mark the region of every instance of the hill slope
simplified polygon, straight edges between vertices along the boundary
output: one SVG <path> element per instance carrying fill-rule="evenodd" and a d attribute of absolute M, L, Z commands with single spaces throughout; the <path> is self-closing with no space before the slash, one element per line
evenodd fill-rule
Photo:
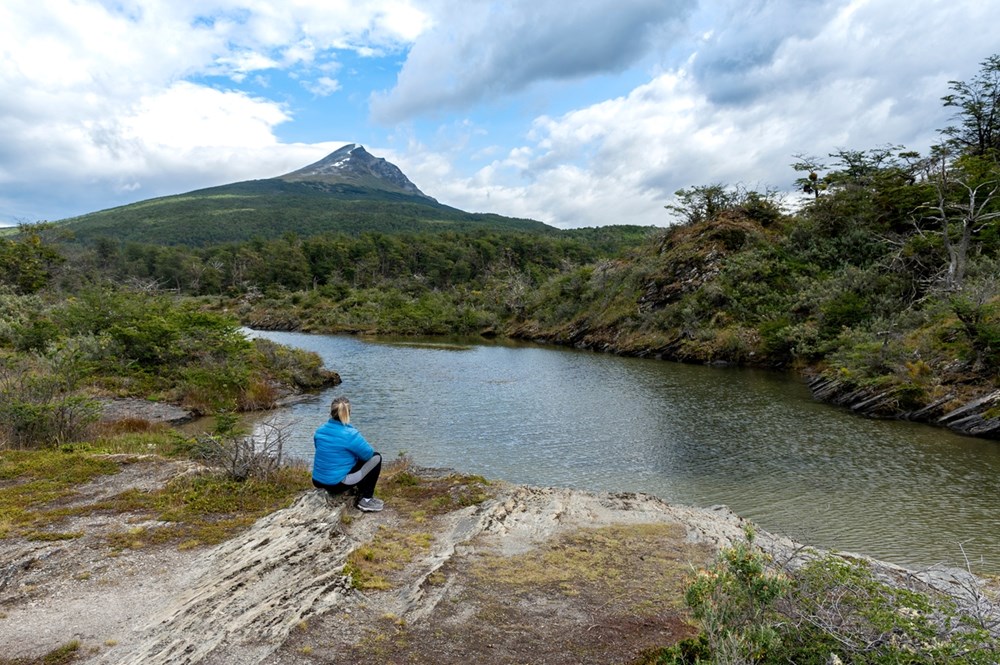
<path fill-rule="evenodd" d="M 101 237 L 158 244 L 198 246 L 279 237 L 291 231 L 303 237 L 333 231 L 355 234 L 370 230 L 389 233 L 443 230 L 501 229 L 544 233 L 555 229 L 540 222 L 488 214 L 470 213 L 441 204 L 418 189 L 395 165 L 372 156 L 361 147 L 351 143 L 314 164 L 277 178 L 246 181 L 148 200 L 88 214 L 59 222 L 80 241 L 89 242 Z"/>

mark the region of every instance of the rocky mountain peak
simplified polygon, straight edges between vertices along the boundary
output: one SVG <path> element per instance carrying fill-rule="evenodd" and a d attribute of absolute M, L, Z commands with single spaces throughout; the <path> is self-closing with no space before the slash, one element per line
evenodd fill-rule
<path fill-rule="evenodd" d="M 328 184 L 347 184 L 418 196 L 426 199 L 433 200 L 418 189 L 397 166 L 382 158 L 378 158 L 367 152 L 363 146 L 351 142 L 318 161 L 301 169 L 282 176 L 281 180 L 292 181 L 320 182 Z"/>

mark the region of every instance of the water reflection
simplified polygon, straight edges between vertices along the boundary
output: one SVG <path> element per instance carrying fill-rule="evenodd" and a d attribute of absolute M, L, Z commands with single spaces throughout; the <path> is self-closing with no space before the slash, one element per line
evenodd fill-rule
<path fill-rule="evenodd" d="M 867 420 L 816 402 L 797 378 L 769 372 L 700 367 L 520 344 L 471 344 L 462 341 L 376 340 L 288 333 L 257 333 L 280 342 L 316 351 L 343 377 L 343 385 L 277 414 L 295 423 L 286 450 L 311 462 L 311 432 L 323 421 L 333 394 L 348 394 L 354 402 L 352 417 L 365 436 L 390 457 L 405 450 L 422 465 L 450 467 L 520 483 L 649 492 L 673 502 L 701 505 L 725 504 L 769 529 L 824 547 L 861 552 L 907 565 L 962 564 L 961 543 L 983 572 L 1000 572 L 1000 444 L 957 436 L 945 431 L 909 423 Z"/>

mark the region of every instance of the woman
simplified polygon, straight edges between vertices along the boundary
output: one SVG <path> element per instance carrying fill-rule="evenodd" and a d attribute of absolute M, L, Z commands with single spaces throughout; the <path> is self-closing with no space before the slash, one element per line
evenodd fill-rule
<path fill-rule="evenodd" d="M 350 423 L 350 401 L 345 397 L 336 397 L 331 404 L 331 419 L 315 431 L 314 438 L 315 453 L 312 475 L 313 485 L 334 495 L 349 491 L 357 491 L 355 506 L 362 511 L 371 512 L 382 511 L 384 503 L 374 497 L 374 490 L 380 473 L 382 458 Z"/>

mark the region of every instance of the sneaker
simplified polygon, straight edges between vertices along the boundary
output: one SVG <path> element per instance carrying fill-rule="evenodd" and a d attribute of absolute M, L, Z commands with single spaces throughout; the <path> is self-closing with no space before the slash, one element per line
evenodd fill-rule
<path fill-rule="evenodd" d="M 367 512 L 377 512 L 382 510 L 384 506 L 384 502 L 376 498 L 363 498 L 357 501 L 356 506 L 359 510 Z"/>

